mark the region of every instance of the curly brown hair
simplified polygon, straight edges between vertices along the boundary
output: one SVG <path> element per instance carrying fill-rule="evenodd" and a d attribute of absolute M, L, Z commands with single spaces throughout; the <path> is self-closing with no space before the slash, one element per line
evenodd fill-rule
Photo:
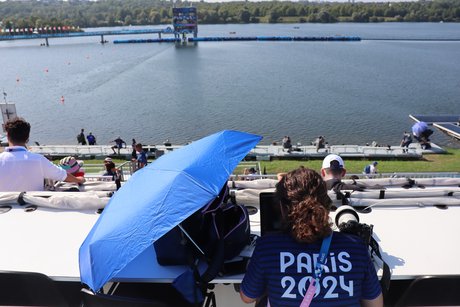
<path fill-rule="evenodd" d="M 289 231 L 296 241 L 300 242 L 311 243 L 327 236 L 332 232 L 331 228 L 332 224 L 329 219 L 329 213 L 332 202 L 327 193 L 326 184 L 318 173 L 308 168 L 301 167 L 286 174 L 276 185 L 276 194 L 280 202 L 285 222 Z"/>
<path fill-rule="evenodd" d="M 29 123 L 24 119 L 20 117 L 16 117 L 7 121 L 5 125 L 5 131 L 7 132 L 7 136 L 9 140 L 10 140 L 14 143 L 25 143 L 28 141 L 31 127 Z"/>

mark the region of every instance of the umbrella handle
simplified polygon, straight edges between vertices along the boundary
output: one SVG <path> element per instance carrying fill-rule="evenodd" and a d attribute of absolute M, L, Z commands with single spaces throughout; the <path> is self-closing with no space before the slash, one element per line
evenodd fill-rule
<path fill-rule="evenodd" d="M 206 270 L 200 278 L 201 282 L 208 283 L 214 279 L 218 274 L 222 267 L 224 263 L 224 241 L 223 239 L 218 242 L 218 245 L 215 253 L 212 258 L 211 262 Z"/>

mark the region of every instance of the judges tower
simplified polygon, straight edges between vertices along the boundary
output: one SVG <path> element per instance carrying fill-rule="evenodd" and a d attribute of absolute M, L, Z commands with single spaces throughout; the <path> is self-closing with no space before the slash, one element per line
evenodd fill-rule
<path fill-rule="evenodd" d="M 196 38 L 198 30 L 197 15 L 197 11 L 195 7 L 188 7 L 184 8 L 173 8 L 173 23 L 175 38 L 181 38 L 185 42 L 187 34 L 192 34 L 193 32 L 193 37 Z"/>

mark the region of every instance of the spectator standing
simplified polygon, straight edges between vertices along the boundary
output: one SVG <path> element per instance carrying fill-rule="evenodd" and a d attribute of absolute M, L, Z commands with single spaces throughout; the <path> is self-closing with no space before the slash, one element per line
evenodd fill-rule
<path fill-rule="evenodd" d="M 77 138 L 78 144 L 85 145 L 87 145 L 86 140 L 84 133 L 84 129 L 82 127 L 80 134 L 77 135 Z"/>
<path fill-rule="evenodd" d="M 135 145 L 136 153 L 137 169 L 143 168 L 147 163 L 147 155 L 145 151 L 143 149 L 142 144 L 138 143 Z"/>
<path fill-rule="evenodd" d="M 90 132 L 87 137 L 88 143 L 90 145 L 96 145 L 96 139 L 94 135 L 93 136 L 92 132 Z"/>
<path fill-rule="evenodd" d="M 132 142 L 132 150 L 131 157 L 133 161 L 133 159 L 135 160 L 137 159 L 136 146 L 137 143 L 135 139 L 133 137 Z"/>
<path fill-rule="evenodd" d="M 4 152 L 0 154 L 0 191 L 15 191 L 19 192 L 28 191 L 44 191 L 44 183 L 46 179 L 60 181 L 73 182 L 81 184 L 85 182 L 84 177 L 75 177 L 64 170 L 55 165 L 42 155 L 30 152 L 25 148 L 28 141 L 31 127 L 29 123 L 22 118 L 15 118 L 7 121 L 5 125 L 9 146 L 5 148 Z"/>
<path fill-rule="evenodd" d="M 125 148 L 126 146 L 126 142 L 124 140 L 123 141 L 119 135 L 115 140 L 112 141 L 110 141 L 115 143 L 116 144 L 111 147 L 112 151 L 113 149 L 114 154 L 117 154 L 117 152 L 114 150 L 117 149 L 118 153 L 118 156 L 120 153 L 120 149 L 123 148 L 123 143 Z"/>

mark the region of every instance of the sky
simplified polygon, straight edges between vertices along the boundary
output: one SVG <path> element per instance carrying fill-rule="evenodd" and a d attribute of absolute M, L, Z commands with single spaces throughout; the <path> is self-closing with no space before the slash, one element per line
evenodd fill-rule
<path fill-rule="evenodd" d="M 391 2 L 414 2 L 419 0 L 355 0 L 356 3 L 361 2 L 365 2 L 369 3 L 376 2 L 386 2 L 384 3 Z M 343 3 L 350 2 L 347 0 L 308 0 L 311 2 L 339 2 Z M 204 2 L 225 2 L 240 1 L 242 0 L 204 0 Z M 272 1 L 270 0 L 247 0 L 249 1 L 253 1 L 257 2 L 262 1 Z M 193 2 L 197 1 L 201 1 L 199 0 L 188 0 Z M 299 1 L 297 0 L 290 0 L 294 2 Z M 0 2 L 7 1 L 5 0 L 0 0 Z M 96 1 L 94 0 L 89 0 L 92 1 Z"/>
<path fill-rule="evenodd" d="M 370 3 L 382 2 L 386 3 L 391 2 L 415 2 L 419 0 L 355 0 L 355 3 L 363 2 Z M 347 0 L 308 0 L 311 2 L 329 2 L 346 3 L 349 1 Z M 239 0 L 204 0 L 204 2 L 228 2 L 237 1 Z M 257 2 L 262 1 L 271 1 L 269 0 L 248 0 Z M 290 0 L 295 2 L 298 0 Z M 199 1 L 197 0 L 189 0 L 192 1 Z"/>
<path fill-rule="evenodd" d="M 385 0 L 387 1 L 381 0 L 355 0 L 355 2 L 386 2 L 384 3 L 391 2 L 415 2 L 419 0 L 407 0 L 403 1 L 399 0 Z M 328 2 L 348 2 L 348 0 L 331 0 Z"/>

